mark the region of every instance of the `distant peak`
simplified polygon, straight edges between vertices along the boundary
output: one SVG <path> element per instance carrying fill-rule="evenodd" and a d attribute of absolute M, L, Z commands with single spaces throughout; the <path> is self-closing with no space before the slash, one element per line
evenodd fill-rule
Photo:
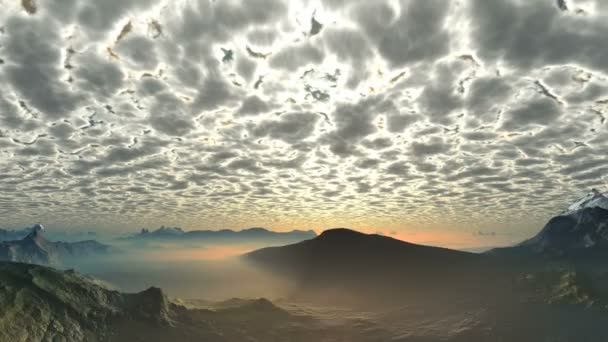
<path fill-rule="evenodd" d="M 590 192 L 572 204 L 558 216 L 551 218 L 541 231 L 535 236 L 519 244 L 520 247 L 530 247 L 537 252 L 559 255 L 573 251 L 590 248 L 608 248 L 607 228 L 606 223 L 608 219 L 608 196 L 597 189 L 592 189 Z"/>
<path fill-rule="evenodd" d="M 265 228 L 258 227 L 254 227 L 252 228 L 248 228 L 243 230 L 243 231 L 250 232 L 267 232 L 269 231 Z"/>
<path fill-rule="evenodd" d="M 44 239 L 43 235 L 42 234 L 43 229 L 32 229 L 32 230 L 24 239 L 24 240 L 28 240 L 39 241 Z"/>
<path fill-rule="evenodd" d="M 182 228 L 178 227 L 169 227 L 161 226 L 160 228 L 155 231 L 158 232 L 172 234 L 183 234 L 184 232 Z"/>
<path fill-rule="evenodd" d="M 565 214 L 569 214 L 586 208 L 600 208 L 608 210 L 608 196 L 607 196 L 599 190 L 594 188 L 588 194 L 571 204 L 565 212 Z"/>
<path fill-rule="evenodd" d="M 29 240 L 38 241 L 44 239 L 42 235 L 45 229 L 43 225 L 39 224 L 35 224 L 35 225 L 28 229 L 30 233 L 25 236 L 24 240 Z"/>
<path fill-rule="evenodd" d="M 322 232 L 319 236 L 319 238 L 337 237 L 342 236 L 362 236 L 367 234 L 365 234 L 351 229 L 345 228 L 333 228 L 335 229 L 330 229 Z"/>
<path fill-rule="evenodd" d="M 156 287 L 153 286 L 139 293 L 146 296 L 150 296 L 163 297 L 164 295 L 164 294 L 161 288 Z"/>

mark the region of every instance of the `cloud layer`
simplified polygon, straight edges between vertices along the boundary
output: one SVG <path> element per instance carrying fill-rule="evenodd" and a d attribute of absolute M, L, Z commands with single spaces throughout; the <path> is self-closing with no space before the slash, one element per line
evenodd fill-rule
<path fill-rule="evenodd" d="M 377 230 L 455 229 L 473 235 L 480 231 L 511 230 L 524 237 L 581 192 L 608 184 L 608 132 L 605 125 L 608 112 L 608 6 L 599 0 L 546 0 L 386 1 L 332 0 L 310 1 L 251 0 L 193 1 L 122 0 L 89 1 L 67 0 L 0 1 L 0 216 L 5 226 L 34 222 L 128 228 L 137 225 L 177 224 L 189 227 L 250 226 L 323 228 L 341 225 Z"/>

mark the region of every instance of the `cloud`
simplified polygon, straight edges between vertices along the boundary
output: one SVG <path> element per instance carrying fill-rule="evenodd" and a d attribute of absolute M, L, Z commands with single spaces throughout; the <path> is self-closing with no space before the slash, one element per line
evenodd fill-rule
<path fill-rule="evenodd" d="M 435 137 L 425 142 L 413 142 L 410 147 L 411 153 L 416 157 L 424 157 L 431 156 L 439 154 L 443 154 L 449 152 L 453 145 L 447 143 L 442 139 L 438 137 Z"/>
<path fill-rule="evenodd" d="M 252 135 L 257 138 L 268 137 L 275 139 L 281 140 L 288 143 L 295 143 L 305 139 L 311 136 L 315 129 L 316 124 L 319 119 L 318 115 L 310 113 L 289 113 L 281 115 L 278 119 L 270 119 L 263 121 L 252 129 Z"/>
<path fill-rule="evenodd" d="M 550 99 L 535 99 L 517 106 L 507 111 L 504 115 L 503 129 L 510 130 L 517 130 L 522 128 L 526 129 L 534 125 L 548 126 L 549 125 L 561 116 L 561 109 L 556 102 Z"/>
<path fill-rule="evenodd" d="M 437 59 L 449 52 L 450 37 L 443 27 L 450 4 L 440 0 L 420 1 L 401 0 L 400 16 L 388 3 L 382 1 L 366 3 L 357 8 L 355 16 L 361 24 L 371 41 L 375 42 L 381 55 L 394 67 L 402 66 L 408 63 Z"/>
<path fill-rule="evenodd" d="M 369 77 L 369 71 L 367 67 L 368 63 L 374 56 L 374 52 L 368 41 L 361 30 L 347 29 L 327 29 L 323 34 L 324 41 L 329 52 L 333 53 L 342 62 L 349 64 L 351 71 L 347 84 L 351 88 L 359 86 L 360 83 Z"/>
<path fill-rule="evenodd" d="M 19 1 L 5 2 L 0 17 L 0 215 L 8 225 L 26 225 L 35 221 L 111 228 L 164 220 L 183 227 L 308 226 L 317 230 L 337 225 L 372 230 L 449 227 L 485 232 L 512 229 L 524 238 L 571 199 L 588 188 L 606 186 L 606 163 L 599 157 L 608 154 L 608 113 L 606 45 L 608 6 L 602 1 L 566 2 L 567 10 L 555 1 L 465 0 L 460 2 L 400 0 L 396 1 L 324 0 L 316 5 L 306 1 L 254 0 L 199 1 L 113 0 L 95 2 L 50 0 L 37 2 L 36 11 L 25 11 Z"/>
<path fill-rule="evenodd" d="M 191 106 L 193 111 L 208 110 L 213 110 L 225 105 L 236 98 L 232 85 L 231 85 L 222 78 L 212 78 L 210 77 L 203 80 L 201 87 Z"/>
<path fill-rule="evenodd" d="M 506 78 L 491 76 L 489 77 L 481 77 L 476 79 L 471 83 L 466 100 L 466 105 L 472 120 L 478 123 L 489 123 L 495 120 L 506 101 L 508 101 L 515 91 Z"/>
<path fill-rule="evenodd" d="M 154 98 L 154 102 L 150 108 L 150 116 L 149 118 L 150 126 L 158 131 L 169 135 L 178 136 L 184 136 L 194 129 L 194 124 L 191 117 L 187 113 L 185 104 L 178 98 L 174 95 L 169 93 L 161 93 Z"/>
<path fill-rule="evenodd" d="M 132 34 L 119 42 L 114 49 L 114 53 L 118 55 L 121 60 L 128 62 L 130 67 L 136 70 L 140 70 L 144 71 L 147 70 L 154 71 L 157 67 L 159 63 L 156 50 L 156 46 L 152 40 L 143 35 Z"/>
<path fill-rule="evenodd" d="M 475 28 L 473 37 L 483 58 L 487 60 L 500 59 L 516 67 L 528 69 L 546 65 L 554 65 L 576 63 L 605 73 L 608 69 L 608 62 L 600 56 L 607 54 L 605 45 L 600 43 L 602 39 L 608 32 L 608 28 L 604 23 L 601 15 L 591 16 L 579 15 L 568 12 L 562 12 L 552 1 L 536 1 L 522 2 L 493 0 L 489 1 L 475 0 L 470 3 Z"/>
<path fill-rule="evenodd" d="M 419 115 L 413 114 L 390 114 L 387 119 L 387 127 L 390 133 L 399 133 L 404 131 L 408 127 L 421 119 Z"/>
<path fill-rule="evenodd" d="M 27 101 L 27 103 L 51 119 L 56 119 L 66 116 L 77 107 L 83 96 L 70 91 L 59 67 L 62 52 L 57 48 L 61 41 L 55 25 L 51 22 L 46 22 L 36 19 L 27 19 L 18 17 L 8 18 L 5 24 L 7 35 L 4 51 L 6 51 L 6 65 L 3 69 L 6 80 L 10 82 L 14 90 Z"/>
<path fill-rule="evenodd" d="M 110 98 L 119 90 L 124 86 L 125 75 L 121 69 L 117 64 L 101 58 L 99 55 L 92 52 L 88 52 L 76 55 L 73 61 L 76 65 L 73 76 L 76 81 L 74 85 L 82 91 L 88 92 L 91 97 L 99 99 L 104 98 Z"/>
<path fill-rule="evenodd" d="M 308 43 L 300 45 L 287 47 L 272 56 L 269 64 L 272 68 L 285 69 L 292 72 L 309 64 L 317 64 L 322 62 L 325 56 L 323 50 L 320 49 Z"/>
<path fill-rule="evenodd" d="M 237 110 L 236 115 L 237 116 L 257 115 L 269 111 L 270 107 L 269 105 L 257 96 L 253 95 L 245 99 L 242 103 L 239 109 Z"/>
<path fill-rule="evenodd" d="M 129 0 L 125 1 L 117 0 L 108 0 L 110 1 L 88 3 L 76 2 L 68 3 L 71 1 L 65 2 L 66 6 L 61 6 L 59 1 L 53 1 L 54 5 L 50 7 L 54 14 L 61 15 L 61 11 L 64 11 L 64 17 L 68 17 L 67 13 L 72 14 L 75 10 L 78 25 L 84 28 L 87 34 L 92 37 L 96 38 L 106 33 L 124 16 L 146 8 L 155 2 L 151 0 Z"/>
<path fill-rule="evenodd" d="M 473 233 L 474 236 L 483 237 L 494 237 L 498 235 L 496 232 L 492 231 L 487 232 L 485 231 L 478 231 Z"/>
<path fill-rule="evenodd" d="M 335 129 L 321 138 L 330 145 L 330 150 L 335 154 L 342 157 L 353 155 L 358 153 L 357 145 L 365 138 L 378 131 L 378 127 L 374 123 L 375 118 L 381 113 L 392 110 L 392 103 L 379 97 L 372 97 L 353 104 L 338 104 L 332 116 L 332 120 L 335 125 Z"/>

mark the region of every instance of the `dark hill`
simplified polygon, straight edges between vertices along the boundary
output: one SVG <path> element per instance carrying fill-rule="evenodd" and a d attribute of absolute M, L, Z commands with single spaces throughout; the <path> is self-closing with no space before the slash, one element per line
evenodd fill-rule
<path fill-rule="evenodd" d="M 339 301 L 357 298 L 383 302 L 396 300 L 393 297 L 397 292 L 402 300 L 413 293 L 442 291 L 446 294 L 464 291 L 468 292 L 480 286 L 481 278 L 492 278 L 492 272 L 486 272 L 490 267 L 483 256 L 475 254 L 447 249 L 413 244 L 380 235 L 369 235 L 346 229 L 333 229 L 325 232 L 316 238 L 288 246 L 267 248 L 255 251 L 245 255 L 245 259 L 270 271 L 288 277 L 301 285 L 298 289 L 298 296 L 312 296 L 322 300 Z M 449 278 L 449 286 L 445 285 Z"/>
<path fill-rule="evenodd" d="M 0 262 L 0 341 L 125 342 L 167 342 L 171 341 L 190 342 L 208 341 L 213 342 L 275 341 L 306 342 L 312 341 L 325 342 L 345 341 L 360 342 L 375 342 L 389 340 L 385 335 L 368 337 L 363 334 L 363 328 L 355 327 L 342 328 L 323 325 L 309 317 L 293 315 L 264 299 L 248 300 L 233 300 L 230 304 L 215 308 L 187 308 L 171 300 L 159 289 L 153 287 L 135 294 L 128 294 L 108 289 L 92 279 L 71 271 L 64 272 L 41 266 L 20 263 Z"/>

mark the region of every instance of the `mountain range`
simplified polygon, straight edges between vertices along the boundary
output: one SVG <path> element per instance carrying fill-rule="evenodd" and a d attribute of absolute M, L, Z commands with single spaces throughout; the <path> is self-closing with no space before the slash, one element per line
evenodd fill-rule
<path fill-rule="evenodd" d="M 113 251 L 112 247 L 93 240 L 89 240 L 76 242 L 55 242 L 47 240 L 43 235 L 44 228 L 40 225 L 36 225 L 32 229 L 30 233 L 22 239 L 11 241 L 4 241 L 0 242 L 0 261 L 8 261 L 28 263 L 43 265 L 57 265 L 67 260 L 91 256 L 106 255 Z"/>
<path fill-rule="evenodd" d="M 111 290 L 95 280 L 71 271 L 62 272 L 50 268 L 14 262 L 0 262 L 0 340 L 13 341 L 45 340 L 78 341 L 199 341 L 238 342 L 245 341 L 394 342 L 599 341 L 608 341 L 608 266 L 607 251 L 608 197 L 597 191 L 592 191 L 549 221 L 536 236 L 512 247 L 495 249 L 484 253 L 472 253 L 414 244 L 375 234 L 366 234 L 343 228 L 329 230 L 294 244 L 260 249 L 243 255 L 244 260 L 275 275 L 287 278 L 294 284 L 292 291 L 279 305 L 264 299 L 244 300 L 236 299 L 214 304 L 168 298 L 160 289 L 152 287 L 140 293 L 128 294 Z M 89 246 L 50 242 L 44 239 L 40 227 L 21 240 L 0 243 L 0 254 L 14 253 L 27 262 L 49 263 L 56 258 L 86 254 L 95 249 Z M 162 228 L 156 231 L 139 233 L 152 239 L 176 238 L 183 239 L 191 233 L 173 228 Z M 235 235 L 268 236 L 269 231 L 254 229 L 229 233 L 233 242 Z M 197 231 L 200 236 L 214 236 L 208 231 Z"/>
<path fill-rule="evenodd" d="M 315 238 L 292 245 L 266 248 L 246 254 L 246 259 L 275 273 L 283 274 L 299 283 L 305 284 L 306 289 L 299 294 L 309 293 L 313 295 L 332 296 L 321 300 L 332 300 L 356 298 L 378 300 L 382 298 L 390 302 L 392 298 L 386 298 L 385 294 L 398 292 L 406 295 L 415 291 L 428 291 L 444 285 L 441 280 L 446 278 L 466 280 L 460 277 L 472 267 L 479 268 L 484 266 L 484 260 L 476 254 L 434 247 L 412 244 L 381 235 L 360 233 L 349 229 L 340 228 L 326 231 Z M 467 281 L 452 282 L 452 288 L 470 285 Z M 451 267 L 446 268 L 446 261 Z M 371 294 L 369 289 L 375 289 Z M 345 285 L 349 288 L 345 292 Z"/>
<path fill-rule="evenodd" d="M 66 241 L 73 242 L 96 238 L 98 233 L 91 231 L 69 230 L 56 230 L 58 229 L 48 230 L 45 229 L 45 236 L 49 239 L 57 241 Z M 37 224 L 33 226 L 20 229 L 6 229 L 0 228 L 0 241 L 11 241 L 23 239 L 33 231 L 43 225 Z"/>
<path fill-rule="evenodd" d="M 4 229 L 0 228 L 0 241 L 10 241 L 19 240 L 24 238 L 32 232 L 37 226 L 33 226 L 35 227 L 30 227 L 22 229 L 14 230 Z"/>
<path fill-rule="evenodd" d="M 86 342 L 180 341 L 187 342 L 210 341 L 217 342 L 272 341 L 307 342 L 311 341 L 326 342 L 344 341 L 355 342 L 377 342 L 388 339 L 386 333 L 379 331 L 371 335 L 362 327 L 354 326 L 350 327 L 325 325 L 309 315 L 293 314 L 264 299 L 234 299 L 224 302 L 209 304 L 203 306 L 187 301 L 169 298 L 161 289 L 153 287 L 141 292 L 131 294 L 115 291 L 92 279 L 73 271 L 59 271 L 51 268 L 35 265 L 0 261 L 0 341 L 41 341 Z"/>
<path fill-rule="evenodd" d="M 468 260 L 480 259 L 482 256 L 474 257 L 472 253 L 428 246 L 417 245 L 377 234 L 365 234 L 344 228 L 326 230 L 318 238 L 288 246 L 266 248 L 247 254 L 245 258 L 267 262 L 274 260 L 285 262 L 284 256 L 288 256 L 287 260 L 298 260 L 308 266 L 318 254 L 330 253 L 340 250 L 336 262 L 365 259 L 364 265 L 374 261 L 382 263 L 397 259 L 422 259 L 427 263 L 448 258 L 458 261 L 464 257 Z M 585 251 L 608 251 L 608 196 L 593 188 L 590 193 L 576 201 L 565 210 L 551 219 L 537 235 L 514 246 L 494 249 L 482 254 L 490 255 L 515 253 L 526 251 L 532 253 L 558 257 L 572 256 Z"/>
<path fill-rule="evenodd" d="M 165 227 L 163 226 L 156 230 L 143 229 L 138 233 L 127 238 L 132 241 L 169 241 L 173 242 L 186 241 L 190 242 L 197 241 L 211 243 L 232 243 L 255 242 L 265 242 L 275 244 L 285 244 L 297 242 L 315 237 L 316 233 L 312 231 L 295 230 L 286 232 L 279 232 L 273 231 L 263 228 L 251 228 L 239 231 L 229 229 L 215 230 L 201 230 L 185 231 L 178 227 Z"/>
<path fill-rule="evenodd" d="M 551 219 L 538 235 L 513 247 L 500 248 L 479 254 L 413 244 L 376 234 L 366 234 L 346 229 L 333 229 L 324 232 L 316 238 L 291 245 L 261 249 L 244 255 L 244 259 L 273 273 L 295 280 L 303 286 L 296 292 L 300 298 L 313 299 L 323 302 L 362 302 L 368 306 L 370 302 L 395 303 L 395 295 L 406 301 L 411 293 L 432 293 L 436 296 L 468 296 L 484 297 L 496 288 L 508 288 L 503 285 L 515 282 L 518 276 L 526 272 L 533 272 L 551 263 L 559 265 L 571 263 L 574 257 L 608 252 L 608 210 L 604 207 L 608 200 L 606 196 L 595 190 L 559 215 Z M 583 264 L 600 262 L 608 266 L 608 261 L 599 261 L 594 258 L 584 257 L 577 262 Z"/>
<path fill-rule="evenodd" d="M 506 341 L 608 341 L 608 334 L 603 327 L 608 321 L 608 244 L 606 230 L 608 223 L 607 197 L 595 189 L 549 221 L 535 237 L 514 246 L 475 254 L 427 246 L 416 245 L 375 234 L 365 234 L 346 229 L 327 230 L 314 239 L 286 246 L 266 248 L 245 254 L 244 259 L 272 273 L 295 281 L 297 285 L 288 298 L 292 301 L 353 308 L 358 311 L 382 312 L 378 321 L 394 326 L 404 326 L 389 340 L 408 341 L 462 341 L 483 342 Z"/>
<path fill-rule="evenodd" d="M 549 257 L 578 258 L 594 254 L 608 254 L 608 197 L 595 189 L 587 195 L 575 202 L 557 216 L 551 218 L 541 231 L 535 236 L 513 247 L 495 249 L 488 252 L 492 254 L 505 254 L 530 253 Z M 594 262 L 597 260 L 586 258 L 585 262 Z"/>

